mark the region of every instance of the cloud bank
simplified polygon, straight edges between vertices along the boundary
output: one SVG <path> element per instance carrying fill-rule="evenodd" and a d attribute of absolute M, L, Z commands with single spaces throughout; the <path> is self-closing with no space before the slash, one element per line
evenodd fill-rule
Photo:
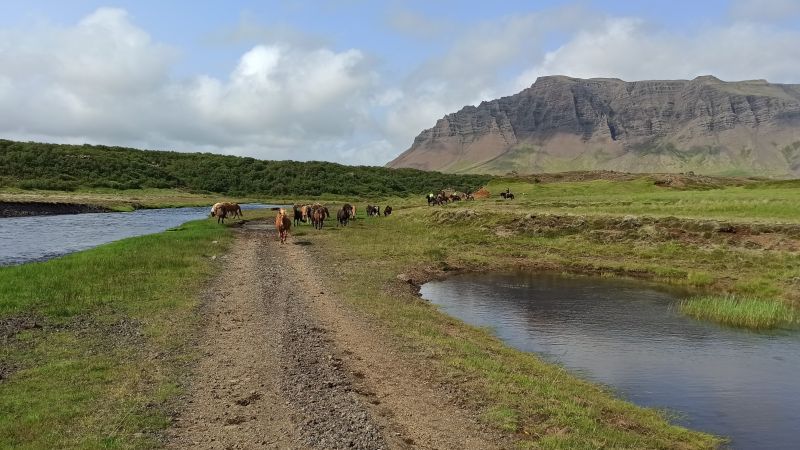
<path fill-rule="evenodd" d="M 707 73 L 729 80 L 764 78 L 774 82 L 797 82 L 800 71 L 800 31 L 779 24 L 788 15 L 800 13 L 791 1 L 774 0 L 755 10 L 751 0 L 734 1 L 726 21 L 691 31 L 666 29 L 637 17 L 611 17 L 575 6 L 490 20 L 460 28 L 448 21 L 449 46 L 401 74 L 389 73 L 379 58 L 357 48 L 334 50 L 331 41 L 292 30 L 268 33 L 250 20 L 242 30 L 229 31 L 226 38 L 257 41 L 240 55 L 224 77 L 199 73 L 182 79 L 171 74 L 183 56 L 180 49 L 156 41 L 122 9 L 101 8 L 69 27 L 40 23 L 32 27 L 0 29 L 0 137 L 23 140 L 102 144 L 238 154 L 267 159 L 328 160 L 354 164 L 383 164 L 410 146 L 414 136 L 443 116 L 466 105 L 514 93 L 530 85 L 539 75 L 561 74 L 579 77 L 617 77 L 628 80 L 690 78 Z M 440 39 L 435 20 L 412 11 L 403 11 L 389 22 L 393 31 L 424 46 L 426 40 Z"/>

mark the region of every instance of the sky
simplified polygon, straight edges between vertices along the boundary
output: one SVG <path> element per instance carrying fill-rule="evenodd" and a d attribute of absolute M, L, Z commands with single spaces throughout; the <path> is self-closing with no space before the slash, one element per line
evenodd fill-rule
<path fill-rule="evenodd" d="M 364 0 L 274 1 L 190 1 L 0 0 L 0 138 L 26 141 L 99 144 L 182 151 L 204 151 L 268 159 L 323 160 L 350 164 L 383 165 L 411 146 L 414 137 L 447 114 L 469 105 L 520 92 L 540 76 L 615 77 L 630 81 L 649 79 L 689 79 L 710 73 L 724 80 L 764 79 L 780 83 L 800 83 L 800 0 L 542 1 L 368 1 Z"/>

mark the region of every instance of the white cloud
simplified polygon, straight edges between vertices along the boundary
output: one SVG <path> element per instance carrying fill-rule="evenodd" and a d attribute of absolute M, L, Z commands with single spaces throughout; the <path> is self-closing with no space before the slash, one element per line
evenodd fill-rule
<path fill-rule="evenodd" d="M 420 131 L 434 125 L 437 119 L 470 104 L 515 93 L 542 75 L 562 74 L 579 77 L 617 77 L 628 80 L 690 78 L 707 73 L 729 80 L 764 78 L 776 82 L 796 82 L 800 67 L 800 32 L 766 20 L 792 13 L 795 2 L 771 0 L 759 14 L 747 12 L 753 3 L 740 0 L 732 6 L 731 21 L 700 29 L 675 31 L 656 27 L 642 19 L 612 17 L 578 6 L 503 17 L 451 30 L 449 48 L 402 73 L 391 73 L 360 49 L 336 49 L 327 38 L 283 27 L 264 28 L 245 15 L 236 28 L 216 34 L 215 43 L 252 42 L 223 76 L 200 73 L 180 79 L 173 75 L 181 54 L 173 47 L 157 42 L 122 9 L 101 8 L 70 27 L 41 23 L 0 30 L 0 136 L 13 139 L 100 143 L 153 148 L 222 152 L 268 159 L 329 160 L 351 163 L 383 164 L 407 148 Z M 429 25 L 423 36 L 435 38 L 435 20 L 410 12 L 393 25 L 400 28 Z M 555 33 L 560 41 L 558 48 L 546 48 Z"/>
<path fill-rule="evenodd" d="M 521 74 L 515 83 L 518 89 L 530 86 L 537 76 L 560 74 L 583 78 L 596 77 L 617 77 L 629 81 L 651 79 L 689 79 L 701 75 L 711 74 L 725 80 L 735 80 L 763 78 L 773 82 L 796 82 L 800 67 L 800 46 L 795 45 L 800 39 L 800 32 L 759 24 L 740 22 L 704 29 L 694 34 L 686 35 L 653 28 L 643 20 L 631 18 L 608 18 L 601 27 L 580 32 L 566 44 L 546 54 L 543 59 Z"/>
<path fill-rule="evenodd" d="M 26 139 L 49 137 L 49 141 L 106 143 L 187 150 L 226 151 L 266 158 L 340 160 L 348 154 L 343 150 L 366 118 L 366 109 L 375 87 L 377 75 L 359 50 L 334 51 L 327 48 L 298 47 L 279 43 L 257 45 L 243 54 L 225 79 L 201 75 L 182 80 L 172 79 L 168 74 L 177 54 L 175 50 L 153 41 L 147 33 L 134 25 L 125 10 L 102 8 L 68 29 L 45 25 L 35 30 L 5 30 L 0 38 L 0 76 L 0 133 L 9 138 Z"/>

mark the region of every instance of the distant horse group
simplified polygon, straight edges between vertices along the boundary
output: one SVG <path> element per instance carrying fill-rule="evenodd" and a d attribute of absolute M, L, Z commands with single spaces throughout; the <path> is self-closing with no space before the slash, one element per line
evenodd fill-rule
<path fill-rule="evenodd" d="M 464 193 L 454 192 L 448 194 L 443 190 L 436 194 L 430 193 L 426 196 L 426 200 L 429 206 L 436 205 L 443 205 L 451 202 L 455 202 L 465 200 L 474 200 L 475 198 L 471 192 Z"/>
<path fill-rule="evenodd" d="M 309 223 L 313 225 L 315 229 L 321 230 L 324 225 L 324 221 L 331 216 L 328 207 L 315 202 L 315 204 L 303 205 L 296 204 L 292 206 L 292 217 L 282 208 L 272 208 L 278 211 L 275 221 L 276 228 L 279 232 L 281 244 L 285 242 L 293 220 L 296 227 L 303 223 Z M 349 222 L 356 218 L 356 206 L 346 202 L 337 212 L 336 216 L 337 222 L 337 226 L 347 226 Z M 366 209 L 368 217 L 380 216 L 381 214 L 379 206 L 368 205 Z M 391 206 L 385 206 L 383 213 L 384 217 L 391 215 L 393 210 Z"/>
<path fill-rule="evenodd" d="M 331 217 L 328 208 L 318 203 L 311 205 L 293 205 L 293 211 L 294 225 L 298 226 L 302 223 L 310 222 L 314 227 L 316 229 L 323 229 L 325 219 Z"/>

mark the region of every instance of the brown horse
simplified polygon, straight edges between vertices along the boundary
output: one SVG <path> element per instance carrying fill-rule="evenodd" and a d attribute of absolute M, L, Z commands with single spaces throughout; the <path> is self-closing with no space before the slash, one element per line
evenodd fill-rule
<path fill-rule="evenodd" d="M 325 218 L 330 217 L 329 210 L 325 207 L 320 205 L 315 207 L 314 208 L 312 214 L 312 223 L 316 229 L 322 230 Z"/>
<path fill-rule="evenodd" d="M 226 212 L 231 214 L 233 218 L 239 217 L 243 216 L 241 208 L 239 204 L 234 202 L 227 202 L 222 204 Z"/>
<path fill-rule="evenodd" d="M 291 227 L 292 221 L 287 215 L 285 208 L 280 208 L 275 218 L 275 225 L 276 229 L 279 233 L 280 240 L 281 244 L 285 243 L 288 236 L 288 233 Z"/>
<path fill-rule="evenodd" d="M 218 223 L 224 223 L 225 218 L 227 218 L 227 212 L 224 207 L 224 203 L 217 203 L 212 206 L 211 211 L 211 217 L 217 217 Z"/>

